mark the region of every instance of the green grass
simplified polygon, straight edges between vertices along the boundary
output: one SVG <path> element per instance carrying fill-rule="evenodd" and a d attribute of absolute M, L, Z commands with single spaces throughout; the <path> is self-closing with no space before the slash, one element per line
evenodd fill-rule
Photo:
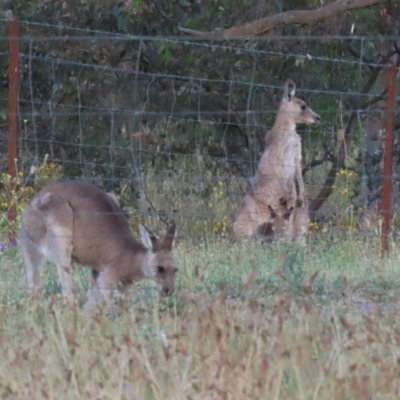
<path fill-rule="evenodd" d="M 400 322 L 398 316 L 398 295 L 400 284 L 400 254 L 394 246 L 389 257 L 382 261 L 379 256 L 379 243 L 353 238 L 333 241 L 320 238 L 311 239 L 306 247 L 293 243 L 261 244 L 245 241 L 233 244 L 227 240 L 210 239 L 197 245 L 183 241 L 176 250 L 179 268 L 177 293 L 171 298 L 160 298 L 152 282 L 144 282 L 134 286 L 128 297 L 116 307 L 93 316 L 85 314 L 81 305 L 87 285 L 88 269 L 74 269 L 74 280 L 78 303 L 74 306 L 68 305 L 60 297 L 56 269 L 46 264 L 43 296 L 36 301 L 27 298 L 24 289 L 24 272 L 18 248 L 12 249 L 0 258 L 0 395 L 2 399 L 328 399 L 398 399 L 400 363 Z"/>

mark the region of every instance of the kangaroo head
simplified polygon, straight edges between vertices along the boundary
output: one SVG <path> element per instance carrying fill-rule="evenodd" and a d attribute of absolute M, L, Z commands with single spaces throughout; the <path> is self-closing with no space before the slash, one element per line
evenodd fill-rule
<path fill-rule="evenodd" d="M 295 97 L 296 84 L 290 79 L 287 79 L 284 85 L 284 93 L 279 109 L 279 113 L 284 114 L 287 118 L 292 120 L 295 124 L 301 124 L 312 125 L 320 123 L 320 116 L 313 111 L 304 101 L 300 99 Z"/>
<path fill-rule="evenodd" d="M 289 220 L 294 208 L 292 206 L 288 209 L 282 205 L 278 211 L 278 212 L 268 205 L 268 209 L 271 217 L 271 228 L 275 236 L 284 236 L 285 232 L 289 225 Z"/>
<path fill-rule="evenodd" d="M 149 253 L 147 259 L 145 269 L 148 271 L 144 274 L 154 278 L 157 283 L 161 286 L 164 294 L 170 294 L 174 291 L 175 277 L 177 270 L 176 263 L 172 251 L 174 240 L 176 236 L 176 225 L 173 223 L 167 230 L 166 234 L 162 240 L 158 239 L 154 234 L 143 226 L 139 225 L 141 238 Z"/>
<path fill-rule="evenodd" d="M 289 220 L 292 213 L 294 209 L 293 207 L 287 208 L 283 201 L 285 199 L 281 199 L 279 208 L 277 213 L 269 204 L 268 208 L 271 218 L 271 222 L 264 223 L 258 226 L 256 231 L 257 235 L 262 237 L 268 241 L 272 241 L 278 237 L 286 236 L 286 232 L 289 226 Z"/>

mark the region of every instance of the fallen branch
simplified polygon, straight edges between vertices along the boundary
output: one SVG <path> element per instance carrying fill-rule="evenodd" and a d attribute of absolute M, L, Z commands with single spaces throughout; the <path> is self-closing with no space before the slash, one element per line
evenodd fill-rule
<path fill-rule="evenodd" d="M 332 194 L 337 172 L 344 166 L 346 155 L 349 151 L 354 127 L 357 117 L 357 115 L 371 105 L 379 101 L 386 92 L 386 88 L 383 92 L 370 101 L 361 104 L 361 96 L 358 97 L 354 105 L 345 129 L 344 138 L 341 143 L 337 156 L 333 158 L 331 168 L 321 189 L 317 196 L 310 201 L 309 208 L 310 215 L 314 215 L 328 198 Z M 370 76 L 368 80 L 362 89 L 359 95 L 364 95 L 370 92 L 376 81 L 384 65 L 388 62 L 395 52 L 391 51 L 386 55 L 381 56 L 375 67 L 372 68 Z"/>
<path fill-rule="evenodd" d="M 313 160 L 303 167 L 302 172 L 302 176 L 304 177 L 307 172 L 312 169 L 320 165 L 321 165 L 327 161 L 333 162 L 334 158 L 330 152 L 327 146 L 325 146 L 324 156 L 320 159 L 317 159 Z"/>
<path fill-rule="evenodd" d="M 368 7 L 378 4 L 382 4 L 387 2 L 387 0 L 339 0 L 314 10 L 297 10 L 284 12 L 263 18 L 250 23 L 226 29 L 208 32 L 194 30 L 185 28 L 178 26 L 179 30 L 184 33 L 198 36 L 204 39 L 217 41 L 222 40 L 227 40 L 259 35 L 275 28 L 291 24 L 299 24 L 312 25 L 331 18 L 335 15 L 343 13 L 350 10 Z"/>
<path fill-rule="evenodd" d="M 337 156 L 333 157 L 325 148 L 325 153 L 323 158 L 319 160 L 313 160 L 303 168 L 302 172 L 303 176 L 312 168 L 322 164 L 326 161 L 330 161 L 332 163 L 331 168 L 321 190 L 317 196 L 310 201 L 309 208 L 310 215 L 314 215 L 333 192 L 333 186 L 335 182 L 337 173 L 344 165 L 346 153 L 348 152 L 351 143 L 351 139 L 357 117 L 357 115 L 377 102 L 383 99 L 387 90 L 386 88 L 382 93 L 376 96 L 372 99 L 360 104 L 360 100 L 358 99 L 352 111 L 345 129 L 345 136 L 341 143 Z M 369 79 L 362 89 L 360 94 L 363 95 L 369 93 L 376 81 L 382 68 L 385 64 L 392 56 L 395 52 L 391 52 L 380 59 L 376 66 L 371 69 L 371 74 Z"/>
<path fill-rule="evenodd" d="M 370 59 L 364 56 L 349 43 L 347 46 L 347 49 L 350 54 L 355 58 L 360 61 L 369 68 L 372 69 L 371 66 L 373 63 L 374 62 Z"/>
<path fill-rule="evenodd" d="M 348 153 L 350 147 L 351 141 L 352 136 L 357 115 L 361 110 L 362 108 L 357 107 L 352 111 L 345 129 L 345 133 L 344 138 L 341 143 L 337 156 L 332 160 L 331 168 L 323 185 L 321 190 L 316 197 L 311 200 L 309 206 L 309 211 L 311 215 L 314 215 L 333 192 L 333 186 L 335 182 L 337 172 L 344 166 L 346 154 Z"/>

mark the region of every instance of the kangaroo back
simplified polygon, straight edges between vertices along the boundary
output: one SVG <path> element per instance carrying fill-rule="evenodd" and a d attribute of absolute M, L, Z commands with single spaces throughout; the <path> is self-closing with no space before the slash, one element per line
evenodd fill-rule
<path fill-rule="evenodd" d="M 125 253 L 127 248 L 131 252 L 146 252 L 146 248 L 133 237 L 128 223 L 121 209 L 113 198 L 96 186 L 83 182 L 58 182 L 50 184 L 39 193 L 38 202 L 49 194 L 56 193 L 57 197 L 62 198 L 71 210 L 73 215 L 72 232 L 72 243 L 73 247 L 72 256 L 74 262 L 94 268 L 107 264 L 118 258 L 121 253 Z M 66 212 L 60 214 L 51 204 L 46 208 L 47 212 L 57 213 L 57 222 L 65 227 L 68 223 L 65 219 Z"/>

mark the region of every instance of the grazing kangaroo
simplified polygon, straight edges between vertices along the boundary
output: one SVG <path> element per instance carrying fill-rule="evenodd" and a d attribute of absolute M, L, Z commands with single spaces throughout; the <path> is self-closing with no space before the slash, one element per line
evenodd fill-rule
<path fill-rule="evenodd" d="M 92 268 L 88 296 L 88 305 L 96 300 L 98 289 L 108 298 L 109 290 L 112 285 L 119 283 L 119 288 L 122 292 L 135 281 L 147 278 L 153 279 L 162 286 L 163 292 L 167 294 L 174 290 L 174 283 L 177 267 L 171 251 L 176 232 L 175 223 L 170 226 L 164 239 L 160 241 L 152 233 L 142 226 L 139 227 L 143 244 L 137 241 L 133 236 L 115 195 L 106 193 L 96 186 L 82 181 L 51 182 L 37 193 L 31 202 L 26 207 L 22 215 L 21 238 L 21 247 L 25 268 L 27 289 L 31 292 L 40 289 L 43 263 L 45 258 L 56 264 L 62 287 L 62 295 L 72 298 L 71 264 L 75 263 Z"/>
<path fill-rule="evenodd" d="M 254 236 L 259 226 L 265 224 L 272 223 L 271 215 L 269 211 L 268 206 L 275 210 L 279 209 L 283 197 L 288 209 L 295 208 L 290 217 L 290 224 L 292 224 L 298 208 L 302 207 L 302 211 L 307 212 L 304 205 L 304 183 L 302 177 L 301 156 L 301 139 L 296 130 L 296 125 L 303 123 L 309 125 L 318 124 L 321 118 L 307 106 L 305 102 L 295 97 L 295 83 L 289 79 L 284 83 L 284 92 L 273 127 L 267 134 L 265 139 L 266 147 L 261 158 L 252 187 L 245 197 L 236 214 L 233 228 L 235 236 Z M 294 235 L 303 229 L 299 228 L 290 228 L 290 233 Z M 297 195 L 296 181 L 299 189 Z"/>

